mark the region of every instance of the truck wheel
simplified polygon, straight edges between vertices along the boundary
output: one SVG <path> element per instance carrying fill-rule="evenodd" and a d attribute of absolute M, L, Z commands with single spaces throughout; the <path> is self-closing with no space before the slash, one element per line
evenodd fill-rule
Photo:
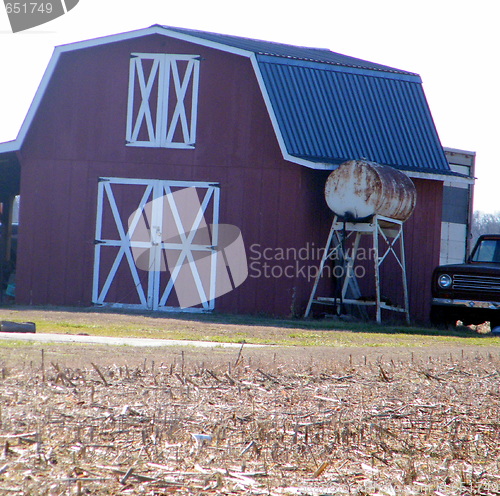
<path fill-rule="evenodd" d="M 457 319 L 453 318 L 446 309 L 440 307 L 432 306 L 430 316 L 430 320 L 433 326 L 440 328 L 447 328 L 450 326 L 455 326 Z"/>
<path fill-rule="evenodd" d="M 492 319 L 490 322 L 490 327 L 491 331 L 493 334 L 500 335 L 500 319 Z"/>

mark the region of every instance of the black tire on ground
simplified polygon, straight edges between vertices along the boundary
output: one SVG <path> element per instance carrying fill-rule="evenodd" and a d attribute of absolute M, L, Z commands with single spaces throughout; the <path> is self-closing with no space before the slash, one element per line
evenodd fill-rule
<path fill-rule="evenodd" d="M 491 320 L 490 321 L 490 328 L 493 333 L 493 329 L 494 329 L 500 326 L 500 318 L 496 318 Z M 497 331 L 496 334 L 499 334 Z"/>
<path fill-rule="evenodd" d="M 437 306 L 432 306 L 430 314 L 430 320 L 433 326 L 440 328 L 447 328 L 451 326 L 455 326 L 457 321 L 455 317 L 451 316 L 448 310 L 444 308 Z"/>

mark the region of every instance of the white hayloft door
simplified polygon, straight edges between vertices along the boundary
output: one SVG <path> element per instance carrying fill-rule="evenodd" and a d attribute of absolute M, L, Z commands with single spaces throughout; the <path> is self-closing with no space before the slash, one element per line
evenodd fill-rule
<path fill-rule="evenodd" d="M 132 53 L 130 61 L 126 135 L 126 142 L 128 146 L 175 148 L 194 148 L 196 140 L 196 132 L 198 97 L 200 57 L 195 55 Z"/>

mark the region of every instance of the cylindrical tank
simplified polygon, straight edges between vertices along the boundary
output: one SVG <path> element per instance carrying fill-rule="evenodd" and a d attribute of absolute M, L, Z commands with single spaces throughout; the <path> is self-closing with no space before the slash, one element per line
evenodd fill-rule
<path fill-rule="evenodd" d="M 377 214 L 402 221 L 409 218 L 416 204 L 416 189 L 410 178 L 403 173 L 391 167 L 364 160 L 351 160 L 343 163 L 329 175 L 325 187 L 325 198 L 330 209 L 339 216 L 347 220 L 359 220 Z"/>

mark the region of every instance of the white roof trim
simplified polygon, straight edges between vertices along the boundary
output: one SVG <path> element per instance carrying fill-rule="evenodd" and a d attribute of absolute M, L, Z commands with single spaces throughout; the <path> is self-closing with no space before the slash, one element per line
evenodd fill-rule
<path fill-rule="evenodd" d="M 331 163 L 315 162 L 311 161 L 292 156 L 287 153 L 285 159 L 288 161 L 316 170 L 328 170 L 332 171 L 338 168 L 338 165 L 330 164 Z"/>
<path fill-rule="evenodd" d="M 15 152 L 19 151 L 20 148 L 16 139 L 12 141 L 4 142 L 5 143 L 0 143 L 0 154 L 2 153 Z"/>
<path fill-rule="evenodd" d="M 467 155 L 476 156 L 476 152 L 475 151 L 471 151 L 453 148 L 447 147 L 443 147 L 446 153 L 447 152 L 458 154 L 462 154 Z"/>
<path fill-rule="evenodd" d="M 458 176 L 445 174 L 435 173 L 429 173 L 414 171 L 401 171 L 411 178 L 422 179 L 442 181 L 445 181 L 453 183 L 457 183 L 474 184 L 476 178 L 472 177 Z"/>

